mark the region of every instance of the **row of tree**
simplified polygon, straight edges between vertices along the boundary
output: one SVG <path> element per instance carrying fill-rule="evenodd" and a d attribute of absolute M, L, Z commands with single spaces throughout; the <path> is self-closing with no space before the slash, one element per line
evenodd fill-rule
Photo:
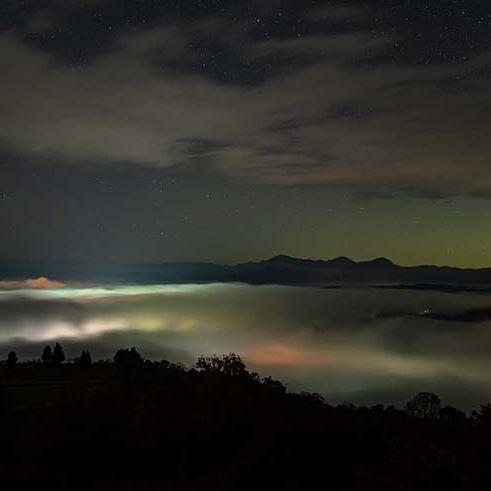
<path fill-rule="evenodd" d="M 46 345 L 43 349 L 41 355 L 41 360 L 44 366 L 60 366 L 66 359 L 64 351 L 61 345 L 57 342 L 52 349 L 50 345 Z M 19 362 L 19 358 L 16 352 L 12 351 L 8 353 L 7 359 L 3 363 L 10 368 L 15 368 Z M 91 365 L 92 361 L 89 351 L 83 350 L 80 357 L 76 359 L 77 364 L 84 366 L 88 366 Z"/>

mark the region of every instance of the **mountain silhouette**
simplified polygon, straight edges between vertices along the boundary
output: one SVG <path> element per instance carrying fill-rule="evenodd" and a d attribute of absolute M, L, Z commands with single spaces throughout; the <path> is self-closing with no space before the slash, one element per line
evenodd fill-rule
<path fill-rule="evenodd" d="M 445 266 L 424 265 L 420 266 L 401 266 L 384 257 L 358 262 L 344 256 L 331 259 L 305 259 L 281 254 L 262 261 L 242 263 L 235 265 L 226 265 L 202 262 L 171 262 L 156 264 L 104 264 L 67 262 L 33 263 L 18 261 L 0 264 L 0 279 L 27 278 L 46 276 L 60 281 L 73 280 L 85 281 L 163 284 L 180 283 L 238 282 L 258 284 L 311 285 L 315 286 L 336 285 L 391 285 L 431 284 L 440 285 L 457 285 L 471 287 L 478 285 L 491 285 L 491 268 L 467 269 Z"/>

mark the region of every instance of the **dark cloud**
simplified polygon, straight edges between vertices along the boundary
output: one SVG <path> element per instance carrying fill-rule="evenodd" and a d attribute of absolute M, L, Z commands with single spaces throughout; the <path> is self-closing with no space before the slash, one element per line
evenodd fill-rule
<path fill-rule="evenodd" d="M 451 315 L 447 314 L 434 312 L 435 313 L 428 313 L 426 316 L 431 319 L 440 320 L 450 322 L 474 323 L 485 322 L 491 320 L 491 308 L 484 308 L 480 309 L 476 309 L 468 310 Z"/>
<path fill-rule="evenodd" d="M 10 32 L 0 36 L 0 61 L 5 89 L 0 97 L 2 109 L 0 137 L 3 143 L 26 158 L 52 159 L 70 164 L 100 161 L 159 167 L 171 167 L 202 158 L 212 172 L 254 182 L 290 185 L 295 184 L 339 183 L 372 189 L 400 190 L 418 195 L 445 196 L 462 194 L 489 196 L 491 175 L 485 156 L 491 152 L 485 130 L 489 124 L 490 95 L 485 78 L 468 74 L 485 73 L 491 62 L 487 53 L 457 66 L 432 64 L 421 67 L 391 63 L 387 56 L 374 64 L 359 63 L 365 58 L 382 53 L 399 41 L 399 34 L 379 36 L 357 26 L 350 32 L 314 32 L 286 38 L 278 35 L 262 41 L 249 33 L 258 28 L 245 19 L 240 30 L 219 16 L 198 17 L 193 23 L 183 23 L 178 17 L 162 25 L 144 29 L 130 26 L 112 36 L 110 51 L 103 51 L 87 65 L 58 64 L 56 52 L 27 44 Z M 238 64 L 258 74 L 252 85 L 238 75 Z M 348 19 L 345 9 L 335 9 L 330 17 L 328 9 L 322 18 Z M 454 81 L 454 90 L 444 90 L 446 79 Z M 239 84 L 226 77 L 233 72 Z M 360 17 L 367 16 L 367 10 L 360 8 Z"/>

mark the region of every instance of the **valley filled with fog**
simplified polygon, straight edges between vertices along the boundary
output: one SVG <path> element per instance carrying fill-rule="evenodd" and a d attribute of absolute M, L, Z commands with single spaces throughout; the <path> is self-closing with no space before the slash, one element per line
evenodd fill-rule
<path fill-rule="evenodd" d="M 253 286 L 241 284 L 177 285 L 127 285 L 61 284 L 43 279 L 34 284 L 3 282 L 0 286 L 0 358 L 5 359 L 9 350 L 15 350 L 21 360 L 38 359 L 43 346 L 58 341 L 63 344 L 68 359 L 78 357 L 82 349 L 89 349 L 94 359 L 110 359 L 118 348 L 134 346 L 148 359 L 166 359 L 192 366 L 198 355 L 235 352 L 243 357 L 249 367 L 263 375 L 271 375 L 285 382 L 290 390 L 319 392 L 330 402 L 364 404 L 380 403 L 401 405 L 419 390 L 438 393 L 444 402 L 468 409 L 487 401 L 491 392 L 491 309 L 491 294 L 470 292 L 456 293 L 349 287 L 329 289 L 280 286 Z"/>

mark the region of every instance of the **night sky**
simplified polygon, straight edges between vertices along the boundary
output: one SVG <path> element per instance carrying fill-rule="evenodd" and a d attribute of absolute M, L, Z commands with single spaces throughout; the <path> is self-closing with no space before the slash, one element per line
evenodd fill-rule
<path fill-rule="evenodd" d="M 303 257 L 325 258 L 346 255 L 358 260 L 384 255 L 401 264 L 435 263 L 462 266 L 491 266 L 491 4 L 482 0 L 408 0 L 349 2 L 301 0 L 153 0 L 1 0 L 0 11 L 0 261 L 13 259 L 142 262 L 193 260 L 231 263 L 265 258 L 280 253 Z"/>

